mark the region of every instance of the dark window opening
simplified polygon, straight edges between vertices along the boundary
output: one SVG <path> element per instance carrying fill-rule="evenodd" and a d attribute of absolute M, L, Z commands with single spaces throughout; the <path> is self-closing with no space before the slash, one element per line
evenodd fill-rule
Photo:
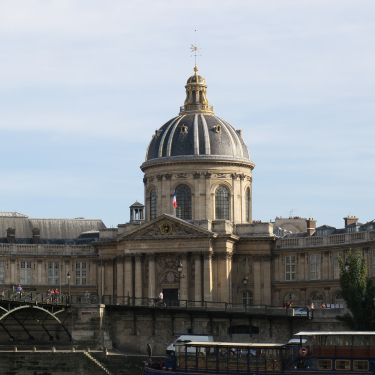
<path fill-rule="evenodd" d="M 216 212 L 215 218 L 218 220 L 222 219 L 229 220 L 229 192 L 227 188 L 223 186 L 219 186 L 216 190 L 215 197 L 215 214 Z"/>
<path fill-rule="evenodd" d="M 251 329 L 251 334 L 259 334 L 259 327 L 252 326 L 246 325 L 238 325 L 236 326 L 228 327 L 228 334 L 250 334 L 250 327 Z"/>
<path fill-rule="evenodd" d="M 177 200 L 176 216 L 184 220 L 191 220 L 192 218 L 191 196 L 191 189 L 186 185 L 179 185 L 176 189 L 176 202 Z"/>
<path fill-rule="evenodd" d="M 150 220 L 153 220 L 157 215 L 157 198 L 156 191 L 157 190 L 153 189 L 150 194 Z"/>

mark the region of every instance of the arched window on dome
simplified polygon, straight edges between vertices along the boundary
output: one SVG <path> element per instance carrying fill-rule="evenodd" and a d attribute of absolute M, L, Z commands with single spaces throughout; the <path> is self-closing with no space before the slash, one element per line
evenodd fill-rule
<path fill-rule="evenodd" d="M 250 222 L 250 188 L 247 188 L 245 192 L 245 204 L 246 218 L 246 222 Z"/>
<path fill-rule="evenodd" d="M 177 208 L 176 209 L 176 216 L 184 220 L 191 220 L 192 218 L 192 214 L 191 193 L 191 189 L 186 185 L 182 184 L 177 187 L 175 191 L 176 193 Z"/>
<path fill-rule="evenodd" d="M 156 191 L 154 188 L 150 193 L 150 220 L 152 220 L 156 218 L 157 214 L 157 196 Z"/>
<path fill-rule="evenodd" d="M 215 218 L 218 220 L 222 219 L 229 220 L 229 193 L 228 189 L 224 186 L 220 186 L 216 189 L 215 196 Z"/>

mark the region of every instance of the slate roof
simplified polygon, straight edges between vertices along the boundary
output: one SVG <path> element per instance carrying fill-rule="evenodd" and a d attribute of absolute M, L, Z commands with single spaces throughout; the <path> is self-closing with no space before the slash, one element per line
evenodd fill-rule
<path fill-rule="evenodd" d="M 22 241 L 19 243 L 27 243 L 27 241 L 32 239 L 32 230 L 36 228 L 40 229 L 41 244 L 44 241 L 55 243 L 68 240 L 73 239 L 78 239 L 82 233 L 93 230 L 97 231 L 100 229 L 105 229 L 106 227 L 102 220 L 94 219 L 85 219 L 81 218 L 73 219 L 58 219 L 36 218 L 29 218 L 28 216 L 20 214 L 16 215 L 1 215 L 4 213 L 0 213 L 0 244 L 5 237 L 6 244 L 7 231 L 8 228 L 12 228 L 16 230 L 15 236 L 17 241 Z M 94 239 L 97 235 L 93 233 L 92 235 Z"/>
<path fill-rule="evenodd" d="M 202 113 L 197 113 L 193 114 L 182 114 L 166 122 L 158 131 L 158 136 L 153 136 L 146 153 L 146 161 L 174 157 L 193 156 L 197 158 L 204 156 L 223 156 L 250 161 L 250 156 L 246 145 L 240 134 L 226 121 L 212 114 Z M 184 126 L 187 132 L 185 134 L 180 130 Z M 220 132 L 215 130 L 219 124 L 221 128 Z"/>

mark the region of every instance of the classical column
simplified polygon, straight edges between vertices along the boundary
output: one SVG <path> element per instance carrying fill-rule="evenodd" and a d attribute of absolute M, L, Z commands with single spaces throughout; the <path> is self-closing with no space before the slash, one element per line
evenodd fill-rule
<path fill-rule="evenodd" d="M 212 252 L 206 252 L 203 254 L 204 258 L 204 301 L 212 301 Z"/>
<path fill-rule="evenodd" d="M 106 259 L 108 260 L 103 260 L 104 270 L 104 287 L 105 295 L 112 295 L 114 294 L 113 285 L 113 280 L 114 264 L 113 259 Z"/>
<path fill-rule="evenodd" d="M 201 252 L 195 252 L 194 254 L 195 268 L 195 295 L 194 300 L 197 301 L 202 301 L 202 285 L 201 258 Z"/>
<path fill-rule="evenodd" d="M 134 291 L 133 284 L 133 272 L 132 259 L 132 255 L 129 254 L 125 255 L 125 296 L 133 297 L 133 289 Z"/>
<path fill-rule="evenodd" d="M 263 256 L 263 286 L 263 296 L 262 301 L 263 299 L 263 304 L 267 305 L 271 305 L 271 255 L 268 254 Z"/>
<path fill-rule="evenodd" d="M 202 198 L 205 199 L 205 219 L 209 220 L 213 220 L 213 218 L 212 213 L 213 213 L 215 209 L 214 204 L 214 193 L 211 194 L 211 183 L 210 179 L 212 174 L 211 172 L 206 172 L 205 174 L 204 172 L 205 182 L 205 197 Z"/>
<path fill-rule="evenodd" d="M 217 254 L 218 264 L 218 280 L 217 284 L 218 290 L 218 295 L 220 299 L 220 302 L 227 302 L 227 303 L 231 302 L 230 293 L 231 284 L 230 281 L 230 276 L 232 257 L 232 253 L 223 252 Z"/>
<path fill-rule="evenodd" d="M 180 260 L 182 264 L 185 276 L 184 278 L 180 277 L 180 300 L 188 300 L 188 278 L 189 280 L 188 273 L 189 275 L 188 269 L 187 258 L 187 254 L 186 252 L 182 252 L 181 254 L 180 252 Z M 179 275 L 182 276 L 184 275 Z"/>
<path fill-rule="evenodd" d="M 155 298 L 156 296 L 155 287 L 156 289 L 155 270 L 155 254 L 149 254 L 149 259 L 148 263 L 149 269 L 148 288 L 148 298 Z"/>
<path fill-rule="evenodd" d="M 253 305 L 260 305 L 262 304 L 261 291 L 261 255 L 254 255 L 253 258 L 253 263 L 254 283 Z"/>
<path fill-rule="evenodd" d="M 141 270 L 142 264 L 141 265 L 142 254 L 136 254 L 135 257 L 135 297 L 138 298 L 142 298 L 142 274 Z"/>
<path fill-rule="evenodd" d="M 118 297 L 123 297 L 124 295 L 124 257 L 122 256 L 116 258 L 117 276 L 116 274 L 117 282 L 117 289 L 116 293 Z"/>

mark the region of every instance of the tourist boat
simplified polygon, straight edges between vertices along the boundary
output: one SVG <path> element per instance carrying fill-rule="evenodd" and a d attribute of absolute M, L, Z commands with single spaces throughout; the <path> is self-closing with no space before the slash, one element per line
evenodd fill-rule
<path fill-rule="evenodd" d="M 174 357 L 168 357 L 163 364 L 149 364 L 145 370 L 145 375 L 186 374 L 270 374 L 331 374 L 342 375 L 350 373 L 360 374 L 375 374 L 375 332 L 346 332 L 301 332 L 294 335 L 299 339 L 293 339 L 288 344 L 268 343 L 194 342 L 189 342 L 178 346 Z"/>

